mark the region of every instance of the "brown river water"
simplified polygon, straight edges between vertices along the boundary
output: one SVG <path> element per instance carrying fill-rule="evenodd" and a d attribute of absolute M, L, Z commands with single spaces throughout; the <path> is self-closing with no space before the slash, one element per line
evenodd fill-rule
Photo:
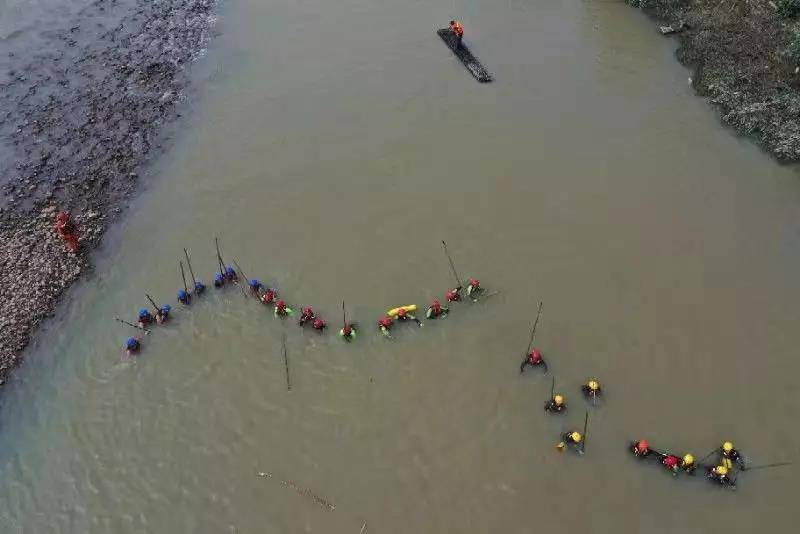
<path fill-rule="evenodd" d="M 795 168 L 779 166 L 752 144 L 731 134 L 687 83 L 688 72 L 674 61 L 674 42 L 660 37 L 652 21 L 621 3 L 540 0 L 407 2 L 246 0 L 223 4 L 218 27 L 221 34 L 198 70 L 202 90 L 174 147 L 148 177 L 146 190 L 96 255 L 97 271 L 76 289 L 28 351 L 26 363 L 0 394 L 0 531 L 12 533 L 361 532 L 405 533 L 510 532 L 739 533 L 765 528 L 791 532 L 796 521 L 796 466 L 743 473 L 736 492 L 721 490 L 698 477 L 674 479 L 657 466 L 638 463 L 625 451 L 629 439 L 645 437 L 657 448 L 701 456 L 729 438 L 756 464 L 793 460 L 799 452 L 800 184 Z M 173 302 L 183 246 L 190 248 L 194 269 L 208 283 L 215 266 L 213 236 L 249 275 L 276 286 L 294 306 L 311 305 L 337 325 L 343 297 L 362 331 L 353 345 L 281 322 L 236 289 L 213 291 L 146 339 L 139 359 L 122 362 L 121 345 L 130 332 L 113 321 L 115 315 L 133 318 L 146 292 Z M 373 323 L 386 308 L 440 297 L 452 282 L 439 240 L 446 239 L 461 277 L 473 276 L 502 293 L 478 304 L 458 304 L 446 320 L 396 328 L 394 341 L 379 338 Z M 536 338 L 570 407 L 564 416 L 544 416 L 551 378 L 518 370 L 538 301 L 545 303 Z M 478 85 L 434 32 L 456 14 L 464 21 L 467 43 L 497 79 L 494 84 Z M 607 391 L 603 405 L 591 409 L 585 456 L 554 450 L 560 432 L 582 426 L 585 408 L 578 387 L 589 376 L 598 376 Z M 292 391 L 287 393 L 280 339 L 286 332 Z M 333 511 L 314 500 L 309 492 L 336 506 Z"/>

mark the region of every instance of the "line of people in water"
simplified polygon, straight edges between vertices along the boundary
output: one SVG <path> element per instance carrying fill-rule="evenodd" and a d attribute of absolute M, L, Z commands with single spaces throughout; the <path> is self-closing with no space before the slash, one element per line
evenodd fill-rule
<path fill-rule="evenodd" d="M 630 444 L 629 449 L 636 457 L 653 459 L 675 476 L 681 473 L 693 475 L 698 466 L 702 467 L 709 480 L 723 487 L 736 488 L 735 470 L 744 471 L 746 467 L 744 458 L 730 441 L 723 442 L 721 446 L 707 455 L 702 461 L 716 455 L 716 461 L 711 465 L 704 465 L 700 462 L 696 462 L 694 457 L 690 452 L 681 456 L 668 452 L 661 452 L 651 448 L 647 440 L 642 439 Z M 560 451 L 568 447 L 582 454 L 585 436 L 579 431 L 572 429 L 561 434 L 561 442 L 556 446 Z M 519 367 L 520 375 L 529 367 L 542 369 L 544 373 L 548 372 L 547 364 L 540 349 L 533 346 Z M 565 395 L 553 389 L 550 399 L 544 405 L 545 412 L 552 414 L 563 414 L 567 408 Z M 582 395 L 594 405 L 603 393 L 598 379 L 590 378 L 581 387 Z"/>
<path fill-rule="evenodd" d="M 736 488 L 736 471 L 746 471 L 745 459 L 729 440 L 725 442 L 698 462 L 690 452 L 681 456 L 668 452 L 661 452 L 650 447 L 648 440 L 642 439 L 629 444 L 629 451 L 638 459 L 654 459 L 675 477 L 680 474 L 695 475 L 697 467 L 701 467 L 707 479 L 722 487 Z M 273 306 L 273 315 L 278 318 L 292 317 L 295 312 L 284 300 L 279 298 L 277 290 L 266 286 L 257 279 L 246 279 L 248 292 L 266 306 Z M 391 338 L 391 330 L 396 322 L 412 322 L 421 327 L 423 323 L 414 315 L 415 305 L 396 307 L 377 321 L 378 331 L 387 338 Z M 137 327 L 143 330 L 154 324 L 161 325 L 169 321 L 172 308 L 169 304 L 159 306 L 148 296 L 153 308 L 153 313 L 147 308 L 139 309 Z M 462 300 L 462 292 L 475 303 L 485 291 L 477 279 L 470 279 L 465 288 L 460 285 L 447 291 L 444 298 L 448 304 Z M 310 326 L 314 331 L 323 332 L 327 327 L 327 323 L 310 306 L 302 308 L 298 321 L 301 327 Z M 532 346 L 519 368 L 521 375 L 529 367 L 548 373 L 549 369 L 541 350 Z M 582 454 L 586 437 L 578 430 L 570 429 L 562 434 L 558 449 L 570 448 Z M 214 274 L 214 287 L 220 289 L 229 284 L 240 284 L 240 276 L 233 267 L 229 266 Z M 555 391 L 554 385 L 551 397 L 544 405 L 545 412 L 552 414 L 563 414 L 567 409 L 565 394 Z M 581 387 L 581 394 L 595 406 L 603 391 L 597 378 L 589 378 Z M 178 301 L 188 307 L 191 303 L 192 297 L 201 295 L 207 287 L 199 280 L 193 280 L 193 291 L 179 290 L 177 294 Z M 433 299 L 425 314 L 427 319 L 433 320 L 445 317 L 450 311 L 449 306 L 443 306 L 438 299 Z M 353 341 L 357 337 L 356 325 L 345 320 L 338 334 L 344 341 Z M 141 350 L 141 340 L 132 336 L 126 341 L 125 350 L 130 357 Z M 702 462 L 716 454 L 714 464 L 707 465 Z"/>
<path fill-rule="evenodd" d="M 556 447 L 560 452 L 569 447 L 582 455 L 585 445 L 585 435 L 578 430 L 572 429 L 561 434 L 561 440 Z M 546 375 L 549 371 L 549 367 L 544 358 L 542 351 L 536 347 L 532 346 L 519 366 L 519 371 L 522 375 L 528 367 L 539 369 Z M 544 412 L 552 414 L 563 414 L 567 409 L 566 399 L 563 393 L 555 391 L 555 379 L 550 399 L 544 403 Z M 581 394 L 595 407 L 603 392 L 599 379 L 589 378 L 581 387 Z"/>
<path fill-rule="evenodd" d="M 246 291 L 266 306 L 273 307 L 273 315 L 277 318 L 286 318 L 294 316 L 295 312 L 283 299 L 279 298 L 277 289 L 264 285 L 259 279 L 246 279 Z M 391 330 L 396 323 L 412 322 L 421 327 L 423 323 L 413 313 L 416 309 L 416 304 L 393 309 L 377 321 L 377 329 L 384 337 L 391 338 Z M 159 305 L 148 296 L 153 308 L 141 308 L 138 313 L 136 327 L 145 331 L 152 325 L 161 325 L 169 321 L 172 308 L 169 304 Z M 475 303 L 486 294 L 484 288 L 477 279 L 471 277 L 465 287 L 460 285 L 447 291 L 444 296 L 447 303 L 463 301 L 464 296 Z M 327 323 L 310 306 L 302 308 L 298 321 L 300 327 L 309 326 L 315 331 L 322 332 L 328 327 Z M 221 289 L 230 284 L 240 285 L 240 278 L 245 278 L 231 266 L 223 267 L 214 274 L 214 288 Z M 177 291 L 177 299 L 183 306 L 190 306 L 193 298 L 199 296 L 205 291 L 206 287 L 201 280 L 193 279 L 193 292 L 183 288 Z M 432 320 L 443 318 L 450 312 L 450 308 L 442 305 L 438 299 L 432 299 L 425 315 L 427 319 Z M 357 335 L 357 325 L 346 320 L 338 333 L 339 337 L 348 342 L 355 340 Z M 129 337 L 125 343 L 125 352 L 129 357 L 140 353 L 142 346 L 141 338 Z"/>
<path fill-rule="evenodd" d="M 674 476 L 681 474 L 695 475 L 697 467 L 701 467 L 707 479 L 716 484 L 733 489 L 736 485 L 735 470 L 743 471 L 747 469 L 744 457 L 734 446 L 731 441 L 724 441 L 720 447 L 716 448 L 704 458 L 698 462 L 690 452 L 681 456 L 668 452 L 661 452 L 651 448 L 647 440 L 643 439 L 629 444 L 629 450 L 634 456 L 641 459 L 655 459 L 660 465 Z M 716 457 L 713 463 L 709 465 L 702 464 L 706 459 Z"/>

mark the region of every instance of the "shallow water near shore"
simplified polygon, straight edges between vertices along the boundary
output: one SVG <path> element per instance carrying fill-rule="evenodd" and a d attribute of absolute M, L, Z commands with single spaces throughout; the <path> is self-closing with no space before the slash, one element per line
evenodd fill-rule
<path fill-rule="evenodd" d="M 365 520 L 368 532 L 733 532 L 792 525 L 796 467 L 744 473 L 737 492 L 720 491 L 698 478 L 674 480 L 653 465 L 639 465 L 624 451 L 628 439 L 645 437 L 657 448 L 702 456 L 723 439 L 731 439 L 757 464 L 792 460 L 800 447 L 797 424 L 800 262 L 800 181 L 794 168 L 778 166 L 754 146 L 724 129 L 706 103 L 694 96 L 669 42 L 658 37 L 652 21 L 622 4 L 562 2 L 329 3 L 313 0 L 289 4 L 253 0 L 227 3 L 220 12 L 220 37 L 197 71 L 203 93 L 188 116 L 184 135 L 145 181 L 146 190 L 96 255 L 96 272 L 74 290 L 0 395 L 0 532 L 358 532 Z M 235 288 L 209 292 L 185 311 L 177 304 L 173 323 L 145 338 L 143 354 L 133 362 L 119 358 L 127 331 L 111 320 L 116 314 L 131 320 L 147 293 L 171 302 L 181 284 L 177 264 L 187 246 L 197 275 L 208 283 L 215 264 L 213 236 L 220 236 L 224 256 L 279 290 L 295 308 L 309 304 L 336 326 L 343 297 L 362 332 L 352 345 L 281 322 Z M 419 329 L 398 325 L 391 343 L 377 337 L 373 322 L 388 307 L 440 297 L 452 282 L 439 240 L 446 239 L 462 277 L 473 276 L 502 293 L 479 304 L 459 304 L 448 318 Z M 551 377 L 517 372 L 538 300 L 545 302 L 537 339 L 570 409 L 563 417 L 544 417 Z M 467 44 L 495 76 L 494 84 L 478 85 L 434 33 L 456 13 L 465 22 Z M 582 426 L 584 409 L 578 386 L 589 376 L 598 376 L 608 393 L 601 406 L 591 410 L 586 455 L 557 454 L 558 433 Z M 332 512 L 279 482 L 290 481 L 336 505 Z M 292 391 L 287 392 L 280 338 L 286 332 Z"/>

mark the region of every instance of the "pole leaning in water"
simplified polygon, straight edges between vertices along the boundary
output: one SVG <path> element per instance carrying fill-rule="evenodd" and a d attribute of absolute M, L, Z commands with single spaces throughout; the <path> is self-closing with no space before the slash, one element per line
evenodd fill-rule
<path fill-rule="evenodd" d="M 450 267 L 453 275 L 456 280 L 457 284 L 456 288 L 461 288 L 462 286 L 461 278 L 459 276 L 457 272 L 452 259 L 447 248 L 446 242 L 443 239 L 442 242 L 443 248 L 449 262 Z"/>
<path fill-rule="evenodd" d="M 240 287 L 245 297 L 247 297 L 247 293 L 244 287 L 249 285 L 249 280 L 241 268 L 238 263 L 234 257 L 233 262 L 235 266 L 241 275 L 244 280 L 244 284 L 240 284 Z M 258 295 L 254 295 L 257 297 L 258 299 Z"/>
<path fill-rule="evenodd" d="M 148 294 L 146 294 L 147 299 L 148 299 L 155 309 L 157 313 L 161 311 L 161 307 L 158 305 L 156 303 L 152 297 Z"/>
<path fill-rule="evenodd" d="M 146 335 L 150 335 L 150 330 L 139 325 L 131 323 L 127 321 L 123 320 L 117 316 L 115 316 L 114 319 L 119 322 L 128 326 L 144 331 Z"/>
<path fill-rule="evenodd" d="M 540 300 L 538 307 L 537 315 L 534 323 L 532 328 L 529 343 L 527 349 L 525 353 L 526 357 L 530 354 L 539 320 L 541 315 L 543 303 Z"/>
<path fill-rule="evenodd" d="M 289 370 L 288 355 L 286 343 L 286 335 L 283 331 L 282 338 L 282 343 L 283 353 L 285 365 L 286 381 L 287 385 L 287 391 L 291 391 L 291 386 Z"/>
<path fill-rule="evenodd" d="M 345 306 L 345 302 L 343 299 L 342 303 L 343 321 L 343 332 L 345 331 L 347 327 L 346 314 Z"/>
<path fill-rule="evenodd" d="M 186 283 L 184 269 L 182 261 L 179 261 L 181 275 L 184 287 L 184 290 L 187 294 L 188 296 L 189 292 L 188 287 Z"/>
<path fill-rule="evenodd" d="M 224 278 L 226 273 L 224 263 L 221 254 L 220 250 L 218 237 L 215 237 L 215 243 L 217 255 L 217 257 L 220 269 L 220 273 Z"/>
<path fill-rule="evenodd" d="M 580 452 L 583 454 L 585 453 L 587 437 L 588 427 L 588 422 L 589 414 L 588 409 L 585 414 L 585 418 L 583 432 L 583 436 L 581 448 Z"/>
<path fill-rule="evenodd" d="M 183 248 L 187 262 L 188 269 L 189 269 L 193 284 L 193 288 L 197 280 L 193 272 L 193 271 L 187 249 Z"/>

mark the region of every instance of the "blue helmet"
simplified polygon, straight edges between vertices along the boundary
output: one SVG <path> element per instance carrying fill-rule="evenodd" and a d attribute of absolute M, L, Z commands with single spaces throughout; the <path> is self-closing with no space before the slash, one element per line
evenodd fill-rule
<path fill-rule="evenodd" d="M 184 290 L 179 290 L 177 293 L 177 298 L 180 300 L 184 300 L 188 298 L 188 295 L 186 291 Z"/>
<path fill-rule="evenodd" d="M 134 350 L 139 347 L 139 342 L 136 338 L 132 337 L 131 337 L 127 339 L 126 344 L 126 349 L 130 350 Z"/>
<path fill-rule="evenodd" d="M 145 308 L 141 308 L 138 313 L 138 316 L 140 319 L 149 316 L 149 311 Z"/>
<path fill-rule="evenodd" d="M 223 275 L 220 273 L 215 273 L 214 277 L 214 281 L 217 282 L 222 282 L 223 280 Z"/>
<path fill-rule="evenodd" d="M 196 289 L 205 287 L 201 280 L 197 280 L 194 282 L 194 286 Z"/>
<path fill-rule="evenodd" d="M 232 266 L 228 266 L 227 268 L 226 266 L 226 274 L 231 275 L 235 275 L 236 273 Z"/>
<path fill-rule="evenodd" d="M 166 304 L 162 306 L 161 311 L 165 313 L 169 313 L 171 310 L 171 305 L 167 304 Z"/>
<path fill-rule="evenodd" d="M 256 288 L 261 286 L 262 285 L 260 281 L 256 279 L 251 279 L 250 281 L 249 279 L 249 284 L 252 288 Z"/>

